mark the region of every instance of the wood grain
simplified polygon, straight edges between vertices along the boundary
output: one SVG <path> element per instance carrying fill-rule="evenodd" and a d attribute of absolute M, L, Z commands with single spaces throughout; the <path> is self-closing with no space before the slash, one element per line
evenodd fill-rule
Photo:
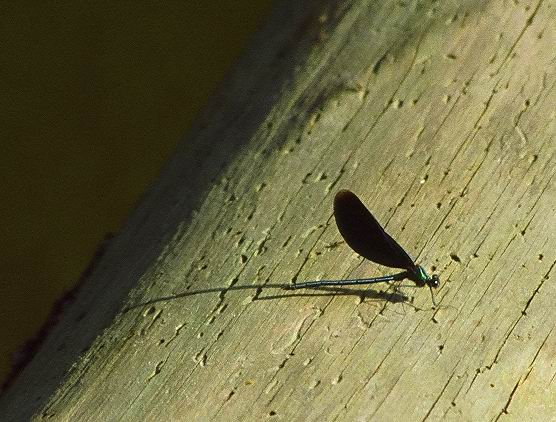
<path fill-rule="evenodd" d="M 202 118 L 115 239 L 79 297 L 33 361 L 0 402 L 3 420 L 51 417 L 57 420 L 488 420 L 556 420 L 556 284 L 555 190 L 556 87 L 556 6 L 554 2 L 403 2 L 386 0 L 377 2 L 281 2 Z M 342 241 L 332 220 L 332 197 L 342 187 L 356 192 L 386 228 L 428 271 L 434 269 L 442 279 L 433 310 L 429 290 L 403 286 L 285 291 L 280 287 L 294 280 L 375 276 L 390 271 L 359 258 Z"/>

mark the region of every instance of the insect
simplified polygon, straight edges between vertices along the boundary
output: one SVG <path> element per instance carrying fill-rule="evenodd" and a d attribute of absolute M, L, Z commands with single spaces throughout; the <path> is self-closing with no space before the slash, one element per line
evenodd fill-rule
<path fill-rule="evenodd" d="M 310 281 L 292 284 L 288 288 L 295 289 L 325 286 L 340 286 L 370 284 L 406 279 L 411 279 L 418 287 L 427 286 L 431 289 L 439 287 L 439 277 L 435 274 L 429 276 L 423 267 L 416 264 L 406 251 L 384 230 L 371 213 L 354 193 L 348 190 L 340 190 L 336 195 L 334 201 L 334 216 L 340 233 L 348 245 L 358 254 L 371 261 L 389 267 L 403 269 L 402 273 L 371 278 L 336 280 L 328 280 Z"/>

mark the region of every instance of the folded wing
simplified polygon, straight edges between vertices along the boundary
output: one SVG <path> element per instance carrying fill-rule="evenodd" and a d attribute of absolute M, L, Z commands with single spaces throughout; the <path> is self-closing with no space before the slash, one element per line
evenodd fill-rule
<path fill-rule="evenodd" d="M 336 195 L 334 201 L 334 216 L 340 233 L 348 245 L 357 253 L 369 260 L 382 265 L 390 267 L 404 269 L 411 271 L 416 267 L 413 260 L 401 246 L 387 234 L 370 212 L 353 192 L 346 190 L 341 190 Z"/>

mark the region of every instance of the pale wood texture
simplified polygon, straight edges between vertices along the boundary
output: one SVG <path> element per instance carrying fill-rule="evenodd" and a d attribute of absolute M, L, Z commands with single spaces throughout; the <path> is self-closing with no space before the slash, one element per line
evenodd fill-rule
<path fill-rule="evenodd" d="M 554 1 L 514 2 L 510 1 L 406 2 L 403 1 L 281 2 L 203 118 L 117 236 L 71 308 L 16 384 L 3 396 L 0 408 L 4 420 L 24 420 L 32 415 L 63 420 L 395 420 L 556 420 L 556 240 L 555 236 L 556 40 L 556 6 Z M 434 266 L 442 279 L 433 310 L 429 292 L 403 283 L 400 289 L 410 303 L 399 302 L 400 294 L 387 286 L 286 292 L 279 287 L 293 280 L 371 276 L 392 272 L 357 257 L 341 240 L 331 216 L 333 194 L 340 188 L 354 189 L 392 235 L 429 270 Z"/>

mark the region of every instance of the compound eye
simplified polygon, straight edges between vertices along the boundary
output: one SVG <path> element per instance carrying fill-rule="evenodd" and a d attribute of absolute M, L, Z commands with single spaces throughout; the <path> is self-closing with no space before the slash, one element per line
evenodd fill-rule
<path fill-rule="evenodd" d="M 431 286 L 436 288 L 437 287 L 439 286 L 439 279 L 438 275 L 434 274 L 433 274 L 431 278 L 431 283 L 430 281 Z"/>

